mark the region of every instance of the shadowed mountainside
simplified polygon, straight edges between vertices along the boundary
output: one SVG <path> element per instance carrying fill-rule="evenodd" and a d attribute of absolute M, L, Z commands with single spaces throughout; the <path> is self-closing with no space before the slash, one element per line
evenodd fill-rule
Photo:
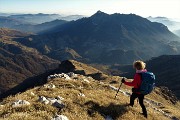
<path fill-rule="evenodd" d="M 27 36 L 29 35 L 18 31 L 7 29 L 1 28 L 0 31 L 0 93 L 2 93 L 11 88 L 17 85 L 27 78 L 44 72 L 50 69 L 53 69 L 57 67 L 60 62 L 47 57 L 39 53 L 36 49 L 28 47 L 25 46 L 17 42 L 11 40 L 14 38 Z"/>
<path fill-rule="evenodd" d="M 10 89 L 2 94 L 0 96 L 1 99 L 7 97 L 7 96 L 16 94 L 20 92 L 23 92 L 28 89 L 32 88 L 36 86 L 40 86 L 46 83 L 47 82 L 47 78 L 50 74 L 51 75 L 58 73 L 64 73 L 73 72 L 79 74 L 85 75 L 86 76 L 90 76 L 95 79 L 98 80 L 103 80 L 107 78 L 107 75 L 103 74 L 101 71 L 94 68 L 85 64 L 72 60 L 65 60 L 67 61 L 62 61 L 60 65 L 56 69 L 50 70 L 38 75 L 31 77 L 30 77 L 26 79 L 22 82 L 16 86 L 14 88 Z"/>
<path fill-rule="evenodd" d="M 146 19 L 136 15 L 132 14 L 119 14 L 115 13 L 110 15 L 99 11 L 92 16 L 87 18 L 83 18 L 76 21 L 72 21 L 68 23 L 56 27 L 45 32 L 40 35 L 31 36 L 24 39 L 18 39 L 17 41 L 27 46 L 36 48 L 42 53 L 51 56 L 55 59 L 62 60 L 57 56 L 61 56 L 61 50 L 68 48 L 73 50 L 83 58 L 86 62 L 93 63 L 99 63 L 112 64 L 119 63 L 123 64 L 132 63 L 136 59 L 141 59 L 146 60 L 151 58 L 157 56 L 165 54 L 180 54 L 180 46 L 176 44 L 171 43 L 175 41 L 180 42 L 180 38 L 175 35 L 169 31 L 167 27 L 160 23 L 152 22 Z M 71 59 L 80 60 L 78 59 L 71 57 Z"/>

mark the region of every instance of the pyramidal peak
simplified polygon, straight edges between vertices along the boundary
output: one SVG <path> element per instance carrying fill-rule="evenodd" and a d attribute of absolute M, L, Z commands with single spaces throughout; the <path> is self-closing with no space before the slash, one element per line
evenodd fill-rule
<path fill-rule="evenodd" d="M 105 13 L 99 10 L 96 12 L 98 14 Z"/>
<path fill-rule="evenodd" d="M 92 16 L 106 15 L 110 15 L 106 13 L 99 10 L 94 14 Z"/>

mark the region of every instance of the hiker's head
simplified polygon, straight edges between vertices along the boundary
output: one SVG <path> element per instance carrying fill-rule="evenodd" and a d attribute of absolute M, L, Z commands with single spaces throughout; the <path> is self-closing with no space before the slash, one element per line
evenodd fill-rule
<path fill-rule="evenodd" d="M 141 70 L 145 69 L 146 65 L 147 64 L 142 61 L 138 60 L 139 61 L 135 61 L 133 64 L 133 68 L 138 69 L 136 70 Z"/>

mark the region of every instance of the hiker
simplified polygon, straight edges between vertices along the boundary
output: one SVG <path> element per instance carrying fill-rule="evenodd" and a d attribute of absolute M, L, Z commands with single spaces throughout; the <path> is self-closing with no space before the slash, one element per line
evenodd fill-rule
<path fill-rule="evenodd" d="M 145 115 L 143 116 L 147 118 L 147 111 L 145 106 L 143 102 L 144 98 L 145 95 L 140 93 L 138 90 L 140 88 L 141 82 L 142 82 L 140 73 L 147 72 L 146 68 L 145 70 L 146 65 L 143 61 L 137 60 L 139 61 L 135 61 L 133 64 L 133 68 L 137 69 L 136 70 L 136 72 L 134 76 L 134 80 L 132 82 L 128 82 L 124 80 L 126 79 L 122 79 L 122 81 L 120 81 L 126 85 L 134 87 L 133 89 L 132 87 L 132 95 L 130 97 L 130 103 L 129 105 L 133 107 L 134 103 L 134 101 L 137 97 L 139 99 L 139 103 L 142 109 L 143 114 L 142 112 L 143 115 Z"/>

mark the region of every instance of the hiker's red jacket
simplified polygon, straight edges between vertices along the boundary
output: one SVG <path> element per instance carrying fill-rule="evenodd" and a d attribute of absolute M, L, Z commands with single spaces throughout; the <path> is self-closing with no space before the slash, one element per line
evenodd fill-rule
<path fill-rule="evenodd" d="M 135 87 L 133 88 L 138 89 L 140 87 L 142 80 L 141 79 L 141 75 L 137 73 L 148 72 L 147 71 L 146 69 L 142 70 L 138 71 L 140 70 L 136 71 L 136 74 L 134 76 L 134 80 L 131 82 L 126 82 L 125 80 L 124 84 L 130 86 Z M 141 93 L 137 92 L 135 93 L 139 93 L 139 94 Z"/>

